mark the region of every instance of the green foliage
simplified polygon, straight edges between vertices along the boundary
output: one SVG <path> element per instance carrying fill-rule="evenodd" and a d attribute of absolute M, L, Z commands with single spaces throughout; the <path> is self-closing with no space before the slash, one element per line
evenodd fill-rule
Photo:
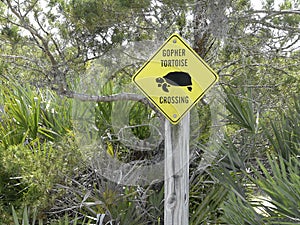
<path fill-rule="evenodd" d="M 289 109 L 284 110 L 284 115 L 280 109 L 278 115 L 282 115 L 276 120 L 272 120 L 271 126 L 267 128 L 268 122 L 263 125 L 262 132 L 267 136 L 270 146 L 264 150 L 271 152 L 265 157 L 252 161 L 246 162 L 231 140 L 223 145 L 222 153 L 226 153 L 227 157 L 223 157 L 221 163 L 219 163 L 220 168 L 214 173 L 220 182 L 226 185 L 231 192 L 229 192 L 228 199 L 224 201 L 222 219 L 226 224 L 299 224 L 300 218 L 300 210 L 299 199 L 300 195 L 299 172 L 300 165 L 299 154 L 299 140 L 298 129 L 299 119 L 298 106 L 299 98 L 295 96 L 294 101 L 290 101 Z M 239 162 L 243 162 L 241 167 Z"/>
<path fill-rule="evenodd" d="M 263 216 L 257 213 L 254 208 L 251 204 L 251 202 L 245 200 L 236 195 L 232 192 L 228 197 L 228 200 L 225 201 L 222 207 L 224 211 L 224 215 L 223 215 L 222 219 L 225 224 L 236 225 L 249 225 L 247 224 L 256 225 L 265 224 L 263 221 Z"/>
<path fill-rule="evenodd" d="M 240 126 L 238 127 L 244 128 L 253 133 L 255 133 L 257 130 L 258 121 L 257 120 L 258 118 L 254 110 L 252 99 L 253 99 L 251 91 L 251 89 L 248 89 L 246 93 L 242 93 L 242 97 L 246 99 L 242 99 L 236 95 L 232 89 L 228 88 L 229 89 L 223 89 L 226 94 L 226 107 L 230 114 L 228 118 L 229 121 L 234 124 Z"/>
<path fill-rule="evenodd" d="M 36 225 L 36 224 L 40 225 L 49 224 L 48 222 L 44 223 L 42 219 L 37 219 L 37 213 L 35 209 L 31 214 L 30 209 L 25 206 L 23 212 L 21 220 L 19 218 L 16 211 L 15 210 L 13 206 L 12 209 L 12 213 L 13 217 L 14 225 L 21 225 L 19 224 L 26 225 Z M 81 222 L 80 223 L 78 222 L 79 220 L 76 215 L 74 219 L 70 219 L 67 215 L 58 221 L 52 221 L 51 220 L 50 225 L 67 225 L 71 224 L 76 225 L 89 225 L 92 223 L 91 222 L 85 219 Z M 32 219 L 32 220 L 29 219 L 32 214 Z M 21 223 L 19 222 L 20 220 L 21 222 Z"/>
<path fill-rule="evenodd" d="M 270 171 L 268 171 L 267 166 L 260 162 L 259 161 L 260 170 L 263 172 L 254 171 L 256 176 L 253 181 L 267 196 L 266 201 L 270 207 L 265 206 L 265 210 L 268 215 L 271 224 L 277 223 L 286 224 L 293 224 L 300 221 L 300 161 L 298 156 L 292 156 L 288 162 L 280 156 L 270 155 L 272 156 L 268 156 L 268 163 L 270 167 Z"/>
<path fill-rule="evenodd" d="M 66 173 L 68 168 L 67 165 L 70 166 L 74 163 L 72 156 L 67 156 L 75 150 L 69 149 L 68 153 L 64 151 L 67 146 L 63 146 L 47 144 L 42 145 L 38 141 L 30 143 L 28 146 L 20 145 L 9 146 L 1 155 L 2 155 L 1 163 L 5 172 L 10 174 L 10 184 L 5 188 L 9 189 L 14 186 L 18 186 L 17 198 L 19 196 L 23 203 L 28 205 L 37 206 L 34 204 L 45 205 L 51 202 L 49 194 L 52 187 L 59 179 L 60 175 Z M 6 201 L 10 201 L 10 199 L 6 199 Z"/>
<path fill-rule="evenodd" d="M 240 169 L 245 169 L 246 167 L 246 163 L 247 159 L 251 153 L 250 151 L 246 153 L 243 153 L 243 148 L 238 148 L 231 138 L 227 135 L 225 135 L 225 137 L 221 146 L 220 152 L 223 156 L 224 154 L 221 164 L 222 162 L 222 166 L 234 171 L 238 171 Z"/>
<path fill-rule="evenodd" d="M 140 139 L 143 139 L 141 140 L 148 138 L 151 134 L 150 127 L 149 123 L 152 116 L 153 117 L 156 115 L 153 113 L 153 110 L 141 103 L 137 102 L 138 103 L 135 103 L 130 111 L 129 117 L 130 117 L 129 125 L 133 127 L 132 130 L 133 134 Z M 153 115 L 151 116 L 151 112 Z"/>
<path fill-rule="evenodd" d="M 52 206 L 55 198 L 59 196 L 65 210 L 69 209 L 74 217 L 77 213 L 95 218 L 97 214 L 107 214 L 109 220 L 123 224 L 163 224 L 162 213 L 163 189 L 151 187 L 125 187 L 114 184 L 105 188 L 100 188 L 107 181 L 100 176 L 92 177 L 90 167 L 84 164 L 79 174 L 66 185 L 60 175 L 72 176 L 72 169 L 79 161 L 81 155 L 77 150 L 74 141 L 70 102 L 48 90 L 35 88 L 17 83 L 32 83 L 40 87 L 49 84 L 62 94 L 69 93 L 60 87 L 61 83 L 74 80 L 90 65 L 89 61 L 102 56 L 113 47 L 135 41 L 154 38 L 159 39 L 175 31 L 182 33 L 190 41 L 196 42 L 207 37 L 213 40 L 211 46 L 200 46 L 211 50 L 208 59 L 220 73 L 220 82 L 234 88 L 225 88 L 227 109 L 230 114 L 226 119 L 228 130 L 216 161 L 203 173 L 193 171 L 191 182 L 191 224 L 215 223 L 240 224 L 299 224 L 299 96 L 292 102 L 290 96 L 299 92 L 299 15 L 297 9 L 299 0 L 285 0 L 280 5 L 280 10 L 276 9 L 276 1 L 268 0 L 263 3 L 265 13 L 257 12 L 251 8 L 251 0 L 211 1 L 164 0 L 160 1 L 114 0 L 99 1 L 93 0 L 52 0 L 42 5 L 40 1 L 16 1 L 2 0 L 0 4 L 0 77 L 11 78 L 1 80 L 0 106 L 3 111 L 0 115 L 0 224 L 11 224 L 13 214 L 17 225 L 17 213 L 23 214 L 22 224 L 34 223 L 34 216 L 26 209 L 22 212 L 23 206 L 28 204 L 37 208 L 37 218 Z M 119 143 L 119 132 L 112 124 L 111 110 L 116 103 L 99 103 L 87 113 L 83 106 L 81 113 L 96 115 L 89 125 L 95 125 L 98 130 L 97 139 L 105 140 L 107 151 L 112 157 L 128 162 L 154 156 L 143 152 L 131 153 L 130 148 Z M 138 103 L 127 102 L 120 109 L 131 108 L 128 127 L 138 139 L 146 140 L 151 132 L 151 127 L 147 125 L 153 117 L 153 110 Z M 107 95 L 121 92 L 119 87 L 125 84 L 123 72 L 128 79 L 135 69 L 129 69 L 113 74 L 101 93 Z M 193 139 L 193 145 L 199 147 L 198 143 L 209 138 L 210 117 L 206 116 L 197 129 L 204 132 Z M 57 224 L 70 224 L 69 217 L 59 214 Z M 209 115 L 208 108 L 198 110 L 199 115 Z M 198 148 L 199 157 L 194 162 L 201 160 L 201 148 Z M 94 127 L 85 127 L 87 135 Z M 59 181 L 61 189 L 53 185 Z M 116 60 L 108 57 L 107 63 Z M 224 12 L 224 17 L 219 16 L 219 12 Z M 17 208 L 12 210 L 11 203 Z"/>
<path fill-rule="evenodd" d="M 163 202 L 164 192 L 160 190 L 160 191 L 151 190 L 151 189 L 145 192 L 141 195 L 133 188 L 126 188 L 124 197 L 116 195 L 114 196 L 115 200 L 113 200 L 113 204 L 108 205 L 108 210 L 114 221 L 121 224 L 130 224 L 135 225 L 150 223 L 155 224 L 159 224 L 159 221 L 162 221 L 163 215 Z"/>
<path fill-rule="evenodd" d="M 66 137 L 65 141 L 58 144 L 42 144 L 37 141 L 31 143 L 25 146 L 23 144 L 11 146 L 4 150 L 1 154 L 0 164 L 2 168 L 0 173 L 1 177 L 0 187 L 1 191 L 1 202 L 3 205 L 3 210 L 9 211 L 8 207 L 12 204 L 18 208 L 25 205 L 29 205 L 33 207 L 37 207 L 41 216 L 43 215 L 42 211 L 49 208 L 60 194 L 61 193 L 53 194 L 52 190 L 57 182 L 63 182 L 63 174 L 71 174 L 74 166 L 76 166 L 80 158 L 80 154 L 73 145 L 71 138 L 68 142 Z"/>
<path fill-rule="evenodd" d="M 211 113 L 209 104 L 206 105 L 201 103 L 199 103 L 194 107 L 195 111 L 195 115 L 191 114 L 192 117 L 197 117 L 200 122 L 200 123 L 193 125 L 193 121 L 191 121 L 192 126 L 193 128 L 191 131 L 191 143 L 195 144 L 196 145 L 205 145 L 209 139 L 210 135 L 212 134 L 210 128 L 212 124 L 211 117 Z"/>
<path fill-rule="evenodd" d="M 95 123 L 97 127 L 99 130 L 99 134 L 102 135 L 106 132 L 113 129 L 111 126 L 112 122 L 111 123 L 111 118 L 113 103 L 111 102 L 99 102 L 95 108 Z M 111 81 L 109 81 L 103 85 L 101 92 L 100 91 L 101 95 L 108 96 L 113 94 L 114 93 L 113 86 L 114 88 L 114 83 Z"/>
<path fill-rule="evenodd" d="M 24 225 L 35 225 L 36 223 L 36 212 L 33 212 L 33 216 L 31 224 L 29 220 L 30 213 L 29 209 L 26 208 L 28 207 L 24 207 L 23 215 L 21 224 Z M 16 212 L 13 206 L 12 209 L 13 217 L 14 221 L 14 225 L 20 225 L 18 217 Z M 39 225 L 42 225 L 43 223 L 41 219 L 38 220 Z"/>
<path fill-rule="evenodd" d="M 164 192 L 161 184 L 157 184 L 144 188 L 139 186 L 135 187 L 128 187 L 107 181 L 103 177 L 99 176 L 92 171 L 85 171 L 85 176 L 81 175 L 72 179 L 68 186 L 63 186 L 66 192 L 64 196 L 60 199 L 60 203 L 56 208 L 58 211 L 67 213 L 70 215 L 83 215 L 93 219 L 94 220 L 99 220 L 99 215 L 103 217 L 104 224 L 112 222 L 112 224 L 130 224 L 134 225 L 145 224 L 160 224 L 163 220 L 163 202 Z M 87 176 L 90 179 L 86 179 Z M 53 212 L 57 214 L 55 210 Z"/>
<path fill-rule="evenodd" d="M 1 33 L 2 37 L 10 41 L 13 46 L 19 42 L 21 38 L 19 32 L 19 27 L 15 25 L 11 26 L 10 28 L 10 26 L 6 26 L 2 28 Z"/>
<path fill-rule="evenodd" d="M 191 210 L 189 224 L 193 225 L 204 224 L 217 224 L 219 220 L 221 213 L 221 206 L 222 202 L 226 199 L 228 193 L 225 187 L 221 184 L 213 181 L 209 184 L 207 178 L 201 182 L 198 181 L 198 185 L 192 185 L 190 193 L 191 205 L 189 208 Z"/>
<path fill-rule="evenodd" d="M 30 86 L 23 87 L 15 83 L 7 81 L 2 84 L 1 95 L 2 101 L 4 104 L 4 110 L 5 112 L 2 118 L 2 126 L 0 126 L 0 141 L 5 147 L 31 141 L 36 139 L 52 141 L 61 137 L 66 134 L 71 130 L 70 113 L 70 107 L 68 101 L 63 99 L 60 100 L 54 93 L 48 90 L 44 91 L 38 90 L 36 91 Z"/>
<path fill-rule="evenodd" d="M 106 33 L 110 37 L 112 42 L 99 42 L 99 44 L 104 51 L 117 44 L 120 44 L 127 39 L 131 39 L 132 34 L 131 33 L 125 25 L 124 27 L 124 21 L 128 24 L 132 24 L 130 13 L 135 12 L 137 16 L 136 20 L 139 21 L 140 17 L 138 14 L 151 5 L 149 0 L 138 1 L 134 0 L 101 1 L 91 0 L 75 0 L 71 4 L 67 3 L 61 5 L 61 7 L 64 7 L 64 11 L 69 13 L 65 16 L 70 19 L 76 28 L 73 32 L 79 35 L 81 31 L 83 36 L 83 31 L 86 32 L 88 39 L 94 38 L 93 39 L 98 42 L 96 37 L 100 33 Z M 90 48 L 94 48 L 95 46 L 90 45 Z"/>
<path fill-rule="evenodd" d="M 296 27 L 300 24 L 300 16 L 295 16 L 287 14 L 288 15 L 282 15 L 284 16 L 275 18 L 275 23 L 278 24 L 283 23 L 285 26 Z M 299 1 L 297 3 L 297 0 L 284 0 L 280 5 L 280 10 L 289 10 L 297 8 Z"/>
<path fill-rule="evenodd" d="M 119 102 L 98 102 L 95 107 L 95 124 L 97 128 L 97 133 L 103 142 L 102 143 L 107 148 L 107 153 L 113 157 L 116 157 L 120 160 L 128 162 L 132 160 L 148 158 L 152 155 L 153 151 L 139 151 L 138 146 L 134 143 L 141 142 L 146 142 L 150 135 L 157 131 L 151 126 L 151 122 L 157 115 L 150 107 L 142 103 L 133 101 L 121 101 Z M 121 78 L 116 80 L 117 82 L 110 81 L 106 82 L 101 91 L 101 95 L 108 96 L 113 94 L 127 81 Z M 118 121 L 119 113 L 126 119 Z M 85 112 L 86 116 L 90 112 Z M 113 107 L 115 107 L 114 111 L 113 113 Z M 115 121 L 112 121 L 113 117 Z M 90 122 L 94 124 L 94 121 Z M 149 147 L 148 145 L 143 147 Z"/>
<path fill-rule="evenodd" d="M 78 163 L 81 157 L 80 153 L 75 145 L 73 133 L 71 132 L 70 109 L 67 101 L 60 99 L 50 91 L 41 92 L 35 91 L 29 86 L 23 87 L 14 83 L 4 82 L 1 91 L 0 105 L 4 105 L 3 112 L 0 116 L 0 215 L 0 223 L 7 223 L 11 220 L 9 214 L 11 211 L 11 205 L 15 206 L 17 210 L 24 205 L 29 205 L 38 209 L 38 217 L 43 216 L 43 210 L 49 209 L 55 200 L 60 194 L 54 195 L 52 192 L 55 183 L 63 181 L 63 175 L 71 174 L 74 168 Z"/>
<path fill-rule="evenodd" d="M 224 212 L 222 219 L 227 224 L 249 224 L 253 225 L 264 224 L 299 224 L 300 218 L 300 209 L 299 200 L 300 196 L 299 181 L 299 169 L 300 162 L 298 158 L 294 157 L 289 161 L 284 160 L 281 156 L 272 155 L 268 155 L 267 163 L 259 161 L 259 171 L 257 168 L 253 168 L 253 175 L 246 171 L 243 171 L 249 179 L 247 179 L 247 185 L 250 188 L 243 190 L 246 195 L 241 193 L 241 191 L 235 188 L 230 194 L 222 207 Z"/>
<path fill-rule="evenodd" d="M 296 155 L 300 155 L 300 104 L 299 98 L 297 95 L 292 99 L 294 100 L 291 105 L 287 110 L 279 110 L 278 113 L 282 115 L 278 122 L 270 121 L 271 125 L 271 129 L 265 128 L 265 132 L 268 138 L 272 148 L 276 151 L 278 155 L 289 161 L 290 157 Z"/>

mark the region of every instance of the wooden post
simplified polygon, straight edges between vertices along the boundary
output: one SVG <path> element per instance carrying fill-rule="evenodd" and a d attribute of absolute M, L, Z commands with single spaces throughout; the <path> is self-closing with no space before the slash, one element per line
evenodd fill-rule
<path fill-rule="evenodd" d="M 164 198 L 165 199 L 164 206 L 164 225 L 188 225 L 189 211 L 189 147 L 190 125 L 190 116 L 189 111 L 182 119 L 179 124 L 173 125 L 167 120 L 165 120 L 165 178 L 164 189 L 165 193 Z"/>

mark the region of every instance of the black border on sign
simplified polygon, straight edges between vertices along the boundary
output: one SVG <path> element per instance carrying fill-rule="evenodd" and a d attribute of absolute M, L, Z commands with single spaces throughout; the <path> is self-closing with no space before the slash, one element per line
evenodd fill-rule
<path fill-rule="evenodd" d="M 191 110 L 191 108 L 195 106 L 203 96 L 218 80 L 218 76 L 206 63 L 187 43 L 177 34 L 172 34 L 162 45 L 154 54 L 153 56 L 149 58 L 145 64 L 136 72 L 132 79 L 132 80 L 136 85 L 144 94 L 165 116 L 172 124 L 176 124 L 184 117 L 187 112 Z M 193 53 L 195 57 L 199 59 L 206 68 L 215 76 L 215 80 L 210 84 L 211 85 L 204 90 L 203 90 L 202 94 L 198 96 L 198 97 L 192 104 L 192 105 L 187 108 L 181 116 L 174 120 L 165 113 L 159 105 L 154 102 L 148 94 L 144 91 L 142 87 L 141 87 L 136 83 L 135 79 L 139 74 L 153 59 L 164 47 L 173 37 L 177 37 L 185 47 Z"/>

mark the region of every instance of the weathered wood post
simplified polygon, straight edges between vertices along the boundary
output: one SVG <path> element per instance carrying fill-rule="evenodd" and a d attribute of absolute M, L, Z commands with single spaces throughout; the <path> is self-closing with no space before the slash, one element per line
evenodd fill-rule
<path fill-rule="evenodd" d="M 182 119 L 178 125 L 172 125 L 166 118 L 165 123 L 165 181 L 164 185 L 165 189 L 164 216 L 164 225 L 188 225 L 189 211 L 189 145 L 190 123 L 190 116 L 189 111 Z"/>

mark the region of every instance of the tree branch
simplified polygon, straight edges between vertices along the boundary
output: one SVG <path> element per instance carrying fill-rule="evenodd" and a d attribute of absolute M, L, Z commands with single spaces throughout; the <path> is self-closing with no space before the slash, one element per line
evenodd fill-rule
<path fill-rule="evenodd" d="M 148 106 L 154 111 L 155 111 L 160 119 L 164 119 L 160 111 L 145 97 L 141 95 L 133 93 L 125 93 L 115 94 L 107 96 L 102 96 L 83 94 L 77 93 L 69 91 L 64 91 L 66 92 L 61 93 L 61 95 L 71 98 L 86 102 L 105 102 L 124 101 L 135 101 L 140 102 Z"/>
<path fill-rule="evenodd" d="M 125 93 L 115 94 L 107 96 L 105 96 L 89 95 L 67 91 L 61 94 L 69 98 L 72 98 L 83 101 L 98 102 L 109 102 L 126 100 L 128 101 L 129 100 L 141 102 L 148 104 L 148 102 L 145 97 L 137 94 L 131 93 Z"/>
<path fill-rule="evenodd" d="M 258 14 L 262 13 L 269 14 L 266 16 L 270 17 L 284 14 L 300 14 L 300 10 L 296 10 L 290 9 L 292 10 L 281 10 L 277 11 L 263 10 L 247 11 L 245 12 L 247 13 L 254 14 Z"/>

